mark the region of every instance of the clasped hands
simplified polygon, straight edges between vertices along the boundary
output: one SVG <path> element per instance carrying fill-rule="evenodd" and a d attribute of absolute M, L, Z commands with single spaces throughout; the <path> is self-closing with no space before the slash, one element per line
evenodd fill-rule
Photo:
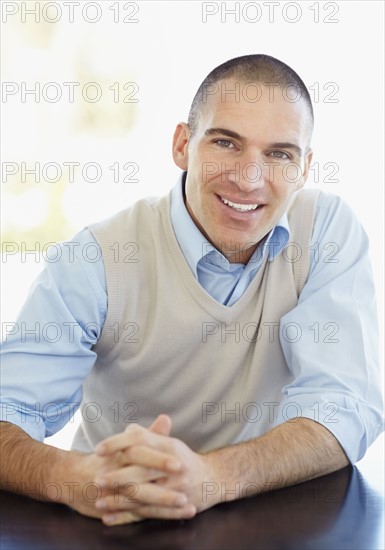
<path fill-rule="evenodd" d="M 213 455 L 205 455 L 196 453 L 180 440 L 170 437 L 172 420 L 166 415 L 159 415 L 149 429 L 136 424 L 131 425 L 123 432 L 108 438 L 99 443 L 94 452 L 105 463 L 113 459 L 114 469 L 99 468 L 93 481 L 101 488 L 100 497 L 94 504 L 106 525 L 115 525 L 134 522 L 147 518 L 178 519 L 190 519 L 197 513 L 217 503 L 214 498 L 202 500 L 202 483 L 212 481 L 214 473 Z"/>

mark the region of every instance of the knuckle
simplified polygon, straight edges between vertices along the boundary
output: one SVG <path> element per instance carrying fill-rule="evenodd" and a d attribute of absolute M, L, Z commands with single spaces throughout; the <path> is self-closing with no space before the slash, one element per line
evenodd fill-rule
<path fill-rule="evenodd" d="M 178 453 L 182 450 L 181 441 L 175 438 L 170 438 L 169 445 L 170 443 L 170 448 L 173 452 L 177 454 Z"/>
<path fill-rule="evenodd" d="M 130 423 L 125 429 L 126 434 L 127 433 L 134 434 L 139 433 L 137 432 L 141 430 L 141 428 L 138 424 L 134 423 Z"/>
<path fill-rule="evenodd" d="M 138 424 L 133 423 L 133 424 L 128 425 L 125 430 L 126 435 L 127 434 L 131 441 L 134 441 L 139 444 L 144 441 L 144 428 Z"/>
<path fill-rule="evenodd" d="M 182 493 L 187 491 L 189 487 L 189 481 L 187 477 L 185 476 L 181 476 L 178 482 L 178 488 L 177 486 L 178 491 L 182 492 Z"/>
<path fill-rule="evenodd" d="M 155 508 L 151 506 L 143 506 L 138 509 L 138 514 L 144 518 L 148 518 L 157 517 L 156 514 L 156 508 Z"/>
<path fill-rule="evenodd" d="M 131 447 L 127 447 L 122 453 L 122 457 L 124 462 L 126 463 L 131 461 L 133 458 L 133 448 Z"/>
<path fill-rule="evenodd" d="M 160 472 L 159 469 L 154 467 L 150 468 L 148 468 L 148 473 L 149 477 L 157 480 L 157 484 L 160 485 L 164 485 L 166 481 L 166 480 L 167 479 L 163 478 L 164 474 L 161 470 Z"/>

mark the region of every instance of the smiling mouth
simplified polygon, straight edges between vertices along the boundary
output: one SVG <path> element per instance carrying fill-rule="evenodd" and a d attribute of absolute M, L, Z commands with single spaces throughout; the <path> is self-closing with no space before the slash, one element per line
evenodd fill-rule
<path fill-rule="evenodd" d="M 228 206 L 235 210 L 239 212 L 246 212 L 255 211 L 260 205 L 255 203 L 253 204 L 246 204 L 236 203 L 228 200 L 220 196 L 221 201 Z"/>

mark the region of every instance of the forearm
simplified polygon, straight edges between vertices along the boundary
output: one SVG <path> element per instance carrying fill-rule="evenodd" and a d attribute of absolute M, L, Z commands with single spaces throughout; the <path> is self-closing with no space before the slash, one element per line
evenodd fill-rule
<path fill-rule="evenodd" d="M 293 422 L 283 423 L 262 436 L 249 441 L 214 451 L 208 455 L 215 466 L 216 478 L 211 490 L 214 494 L 217 501 L 229 500 L 295 484 L 324 475 L 345 467 L 349 462 L 342 448 L 334 436 L 321 424 L 306 418 L 301 418 Z M 205 495 L 205 487 L 202 487 L 202 495 Z"/>
<path fill-rule="evenodd" d="M 1 463 L 0 488 L 27 495 L 40 500 L 47 500 L 65 502 L 64 487 L 65 475 L 68 475 L 68 466 L 71 453 L 48 445 L 35 440 L 19 427 L 7 422 L 0 422 L 0 441 Z"/>

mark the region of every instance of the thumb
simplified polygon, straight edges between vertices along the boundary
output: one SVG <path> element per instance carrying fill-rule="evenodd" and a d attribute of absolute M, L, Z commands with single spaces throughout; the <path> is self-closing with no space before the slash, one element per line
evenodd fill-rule
<path fill-rule="evenodd" d="M 153 432 L 158 434 L 167 436 L 170 435 L 171 430 L 172 426 L 172 421 L 170 417 L 168 415 L 164 414 L 160 414 L 154 421 L 149 428 L 149 430 Z"/>

